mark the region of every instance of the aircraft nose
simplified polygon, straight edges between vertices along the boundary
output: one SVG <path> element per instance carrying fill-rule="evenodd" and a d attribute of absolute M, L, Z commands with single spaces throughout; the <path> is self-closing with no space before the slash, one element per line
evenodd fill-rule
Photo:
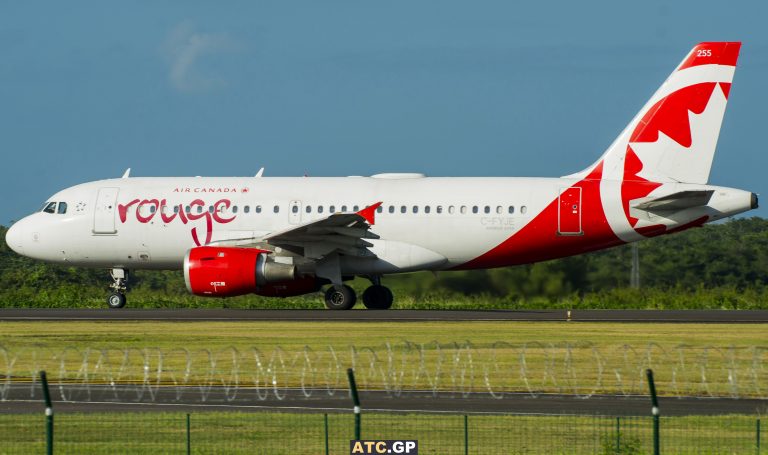
<path fill-rule="evenodd" d="M 19 223 L 14 223 L 8 230 L 5 237 L 5 241 L 10 248 L 17 253 L 23 255 L 24 253 L 23 237 L 23 232 L 21 226 L 19 226 Z"/>

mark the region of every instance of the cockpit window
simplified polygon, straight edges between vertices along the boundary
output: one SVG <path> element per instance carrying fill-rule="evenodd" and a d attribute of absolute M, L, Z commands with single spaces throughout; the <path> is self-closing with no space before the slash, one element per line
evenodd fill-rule
<path fill-rule="evenodd" d="M 55 202 L 50 202 L 45 205 L 42 211 L 46 213 L 51 213 L 51 214 L 55 213 L 57 203 Z"/>
<path fill-rule="evenodd" d="M 67 210 L 67 203 L 65 202 L 61 202 L 58 204 L 58 208 L 57 213 L 60 214 L 66 214 Z"/>

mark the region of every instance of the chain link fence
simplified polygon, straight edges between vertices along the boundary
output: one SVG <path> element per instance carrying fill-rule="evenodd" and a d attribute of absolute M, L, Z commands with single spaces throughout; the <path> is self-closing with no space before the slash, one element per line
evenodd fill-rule
<path fill-rule="evenodd" d="M 352 413 L 334 413 L 330 414 L 267 412 L 243 413 L 239 412 L 163 413 L 57 413 L 54 437 L 54 453 L 167 454 L 205 453 L 250 454 L 348 454 L 354 426 Z M 420 454 L 652 454 L 652 423 L 650 417 L 626 417 L 567 415 L 523 415 L 505 414 L 479 415 L 363 412 L 362 439 L 417 439 Z M 766 454 L 768 450 L 761 441 L 766 436 L 757 416 L 730 415 L 714 416 L 663 417 L 661 423 L 661 453 L 669 454 Z M 28 414 L 0 414 L 0 454 L 45 453 L 44 416 Z"/>

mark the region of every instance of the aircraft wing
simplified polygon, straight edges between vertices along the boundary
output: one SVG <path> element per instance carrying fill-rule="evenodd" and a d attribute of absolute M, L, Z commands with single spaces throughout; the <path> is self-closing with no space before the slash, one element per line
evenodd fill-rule
<path fill-rule="evenodd" d="M 268 234 L 259 240 L 270 245 L 281 247 L 310 259 L 319 259 L 332 253 L 336 252 L 343 255 L 362 257 L 376 257 L 368 248 L 374 245 L 364 239 L 380 239 L 380 237 L 369 230 L 375 222 L 375 212 L 381 204 L 381 201 L 355 213 L 335 213 L 323 218 Z"/>
<path fill-rule="evenodd" d="M 640 199 L 638 203 L 632 205 L 633 208 L 652 212 L 675 211 L 695 207 L 703 206 L 709 203 L 709 201 L 714 193 L 714 190 L 687 190 L 656 198 L 646 199 Z"/>

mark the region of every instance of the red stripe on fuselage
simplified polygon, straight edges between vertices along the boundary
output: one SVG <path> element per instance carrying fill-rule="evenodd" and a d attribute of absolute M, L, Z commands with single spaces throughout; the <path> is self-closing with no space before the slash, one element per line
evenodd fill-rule
<path fill-rule="evenodd" d="M 454 269 L 466 269 L 491 268 L 530 263 L 579 254 L 619 245 L 624 243 L 612 231 L 606 219 L 600 196 L 600 182 L 602 175 L 603 163 L 601 162 L 585 179 L 573 185 L 582 189 L 582 197 L 581 206 L 583 235 L 558 235 L 558 197 L 549 203 L 545 209 L 518 232 L 491 250 L 476 258 Z"/>

